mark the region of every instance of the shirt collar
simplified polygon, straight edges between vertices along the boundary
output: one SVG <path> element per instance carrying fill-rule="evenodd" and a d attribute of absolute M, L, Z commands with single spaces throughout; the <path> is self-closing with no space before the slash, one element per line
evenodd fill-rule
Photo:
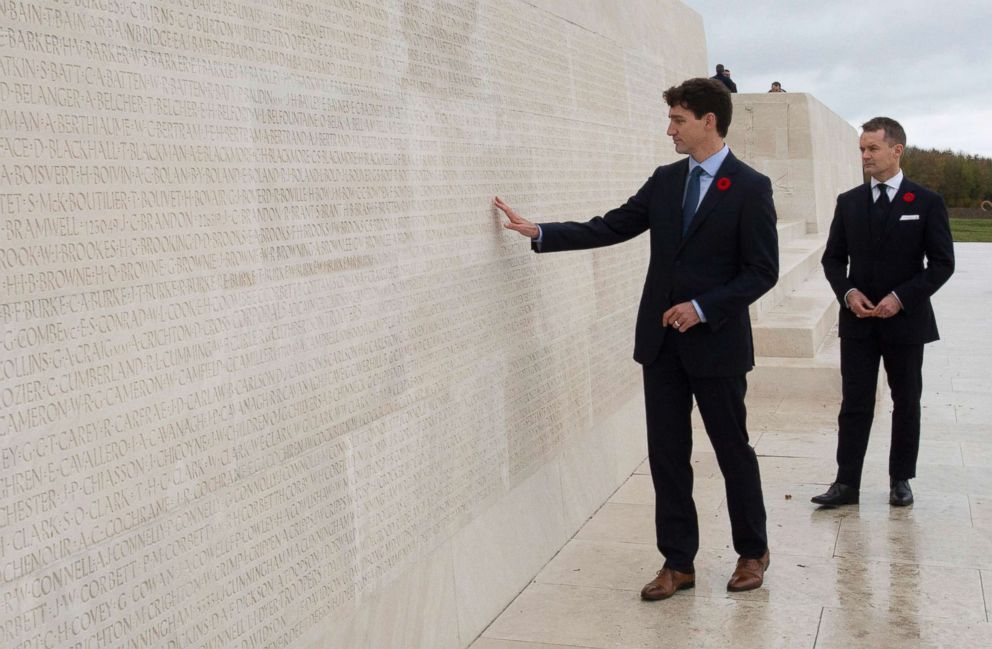
<path fill-rule="evenodd" d="M 689 172 L 691 173 L 697 166 L 701 166 L 706 174 L 712 177 L 715 176 L 720 167 L 728 155 L 730 151 L 728 146 L 725 143 L 721 149 L 704 160 L 700 162 L 695 161 L 690 155 L 689 162 Z"/>
<path fill-rule="evenodd" d="M 894 176 L 886 181 L 885 182 L 886 186 L 894 190 L 898 190 L 902 182 L 904 175 L 902 169 Z M 871 189 L 874 190 L 880 182 L 873 177 L 871 177 Z"/>

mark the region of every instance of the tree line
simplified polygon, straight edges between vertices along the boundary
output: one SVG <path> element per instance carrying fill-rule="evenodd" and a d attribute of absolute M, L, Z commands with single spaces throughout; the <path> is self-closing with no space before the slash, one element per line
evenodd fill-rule
<path fill-rule="evenodd" d="M 992 200 L 992 159 L 953 152 L 949 150 L 924 149 L 908 146 L 901 159 L 901 167 L 909 178 L 940 193 L 949 207 L 959 207 L 978 208 L 983 200 Z"/>

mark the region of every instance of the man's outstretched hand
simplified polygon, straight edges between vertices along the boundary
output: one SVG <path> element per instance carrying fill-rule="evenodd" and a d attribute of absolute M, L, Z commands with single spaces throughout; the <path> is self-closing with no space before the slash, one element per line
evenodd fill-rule
<path fill-rule="evenodd" d="M 513 230 L 531 239 L 536 238 L 539 234 L 539 229 L 537 225 L 521 216 L 514 210 L 497 196 L 492 203 L 507 216 L 509 223 L 503 223 L 503 226 L 508 229 Z"/>

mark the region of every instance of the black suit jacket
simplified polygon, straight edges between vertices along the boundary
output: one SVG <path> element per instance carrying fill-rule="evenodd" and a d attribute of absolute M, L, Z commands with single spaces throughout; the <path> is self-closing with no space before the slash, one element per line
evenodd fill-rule
<path fill-rule="evenodd" d="M 682 202 L 689 164 L 687 159 L 658 168 L 641 189 L 622 206 L 584 223 L 542 223 L 543 242 L 532 246 L 538 252 L 584 249 L 616 244 L 650 230 L 650 261 L 639 309 L 636 328 L 634 360 L 648 365 L 656 358 L 666 335 L 679 335 L 679 352 L 692 375 L 704 377 L 737 376 L 749 371 L 755 364 L 748 307 L 776 283 L 778 276 L 778 250 L 776 220 L 770 180 L 728 154 L 703 199 L 684 239 L 682 235 Z M 662 315 L 670 306 L 695 298 L 707 319 L 680 335 L 661 325 Z"/>
<path fill-rule="evenodd" d="M 717 80 L 723 83 L 731 93 L 737 93 L 738 91 L 736 84 L 733 80 L 729 78 L 722 75 L 714 75 L 711 79 Z"/>
<path fill-rule="evenodd" d="M 822 261 L 825 274 L 842 306 L 839 321 L 840 337 L 865 338 L 875 333 L 888 342 L 899 344 L 921 344 L 937 340 L 939 336 L 930 298 L 954 271 L 953 243 L 946 209 L 941 196 L 903 177 L 879 237 L 872 238 L 870 230 L 870 212 L 873 200 L 870 184 L 866 183 L 838 196 L 836 209 Z M 852 288 L 860 289 L 874 304 L 894 290 L 904 309 L 890 319 L 858 318 L 846 307 L 845 295 Z"/>

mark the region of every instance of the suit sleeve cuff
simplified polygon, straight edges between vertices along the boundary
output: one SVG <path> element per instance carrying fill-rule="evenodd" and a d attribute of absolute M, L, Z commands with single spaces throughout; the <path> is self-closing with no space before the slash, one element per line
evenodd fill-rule
<path fill-rule="evenodd" d="M 898 302 L 901 309 L 905 310 L 905 308 L 902 301 L 896 293 L 895 291 L 892 291 L 891 294 L 896 300 Z"/>
<path fill-rule="evenodd" d="M 844 298 L 843 299 L 845 307 L 849 309 L 851 308 L 849 302 L 848 303 L 848 298 L 851 293 L 858 289 L 852 288 L 851 288 L 844 294 Z"/>
<path fill-rule="evenodd" d="M 536 244 L 541 244 L 543 239 L 543 230 L 540 225 L 537 225 L 538 231 L 538 235 L 530 240 Z"/>
<path fill-rule="evenodd" d="M 701 322 L 707 322 L 705 315 L 697 301 L 694 298 L 691 302 Z"/>

